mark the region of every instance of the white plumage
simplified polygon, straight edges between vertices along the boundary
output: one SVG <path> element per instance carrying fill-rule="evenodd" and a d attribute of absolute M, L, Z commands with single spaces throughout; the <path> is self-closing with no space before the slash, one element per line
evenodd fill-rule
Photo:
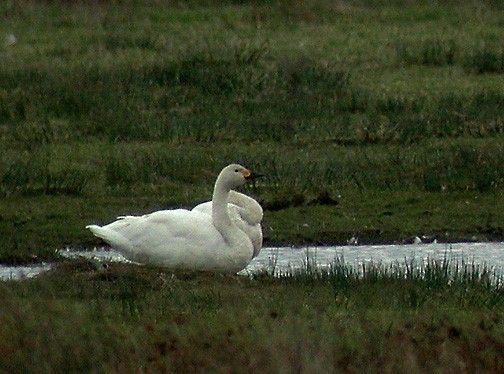
<path fill-rule="evenodd" d="M 230 217 L 237 227 L 245 233 L 250 239 L 253 245 L 254 249 L 253 257 L 256 257 L 259 253 L 262 247 L 263 237 L 261 223 L 263 216 L 263 209 L 257 201 L 247 195 L 231 190 L 228 196 L 228 212 Z M 207 201 L 209 202 L 202 203 L 193 208 L 194 211 L 212 215 L 212 201 Z"/>
<path fill-rule="evenodd" d="M 230 218 L 228 210 L 228 198 L 231 190 L 243 184 L 246 180 L 256 177 L 249 170 L 238 164 L 231 164 L 223 169 L 219 175 L 215 184 L 211 205 L 211 213 L 195 210 L 191 211 L 183 209 L 157 211 L 143 216 L 125 216 L 103 227 L 92 225 L 86 227 L 94 234 L 107 242 L 114 248 L 122 252 L 124 256 L 132 261 L 175 269 L 212 270 L 231 272 L 237 272 L 245 268 L 254 256 L 255 248 L 250 237 L 237 226 L 236 220 Z"/>

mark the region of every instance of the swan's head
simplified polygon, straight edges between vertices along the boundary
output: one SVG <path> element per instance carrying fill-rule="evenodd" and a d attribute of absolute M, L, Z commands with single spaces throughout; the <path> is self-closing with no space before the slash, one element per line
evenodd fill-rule
<path fill-rule="evenodd" d="M 223 169 L 219 175 L 218 180 L 219 181 L 227 186 L 228 188 L 233 189 L 242 185 L 247 181 L 261 176 L 261 175 L 253 173 L 248 169 L 238 164 L 232 164 L 227 166 Z"/>

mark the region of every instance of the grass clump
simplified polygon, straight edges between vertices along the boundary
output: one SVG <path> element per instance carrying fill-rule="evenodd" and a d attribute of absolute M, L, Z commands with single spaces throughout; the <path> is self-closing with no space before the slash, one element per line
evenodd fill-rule
<path fill-rule="evenodd" d="M 438 66 L 461 65 L 467 72 L 479 74 L 492 73 L 502 73 L 504 70 L 504 57 L 502 49 L 498 47 L 492 42 L 483 42 L 479 45 L 466 51 L 460 47 L 458 42 L 453 39 L 446 39 L 435 38 L 421 41 L 415 41 L 411 42 L 401 41 L 396 44 L 396 52 L 399 61 L 408 64 L 412 64 L 428 66 Z"/>
<path fill-rule="evenodd" d="M 76 166 L 70 166 L 64 165 L 62 169 L 52 167 L 49 155 L 45 155 L 40 153 L 36 153 L 31 156 L 23 155 L 27 159 L 21 159 L 13 160 L 10 164 L 4 165 L 3 172 L 0 173 L 0 193 L 6 196 L 13 194 L 30 195 L 56 195 L 60 194 L 75 195 L 81 195 L 86 188 L 91 178 L 91 173 L 87 172 Z"/>
<path fill-rule="evenodd" d="M 416 64 L 430 66 L 439 66 L 452 65 L 456 63 L 459 50 L 459 48 L 453 39 L 446 40 L 438 39 L 427 39 L 420 42 L 421 43 L 410 44 L 403 42 L 397 44 L 396 49 L 397 54 L 400 60 L 409 64 Z"/>
<path fill-rule="evenodd" d="M 492 73 L 500 73 L 504 72 L 504 51 L 500 48 L 493 47 L 485 43 L 484 45 L 474 50 L 466 59 L 465 63 L 465 67 L 469 70 L 479 74 Z"/>

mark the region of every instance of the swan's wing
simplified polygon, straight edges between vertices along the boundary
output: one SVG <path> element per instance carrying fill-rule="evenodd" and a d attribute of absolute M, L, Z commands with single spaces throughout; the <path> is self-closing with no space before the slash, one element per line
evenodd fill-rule
<path fill-rule="evenodd" d="M 126 216 L 104 227 L 94 226 L 88 227 L 94 234 L 107 242 L 114 248 L 125 252 L 128 258 L 139 262 L 161 264 L 168 266 L 186 263 L 195 267 L 206 261 L 213 261 L 203 254 L 208 248 L 217 249 L 225 248 L 225 243 L 222 237 L 213 224 L 209 216 L 201 213 L 179 209 L 160 211 L 142 216 Z"/>
<path fill-rule="evenodd" d="M 253 258 L 257 257 L 257 256 L 260 252 L 262 248 L 263 238 L 262 228 L 260 224 L 255 224 L 257 225 L 252 226 L 248 235 L 253 245 Z"/>
<path fill-rule="evenodd" d="M 207 201 L 196 206 L 191 210 L 193 211 L 203 213 L 211 216 L 212 214 L 212 203 L 211 201 Z"/>
<path fill-rule="evenodd" d="M 227 205 L 232 205 L 236 207 L 236 213 L 238 217 L 235 217 L 235 222 L 241 221 L 243 224 L 236 224 L 240 229 L 245 232 L 252 242 L 254 251 L 253 257 L 257 256 L 262 248 L 263 237 L 261 223 L 263 216 L 263 210 L 260 204 L 254 199 L 249 196 L 233 190 L 230 193 L 228 198 L 229 204 Z"/>
<path fill-rule="evenodd" d="M 208 216 L 197 212 L 192 212 L 182 209 L 168 210 L 158 211 L 147 215 L 136 217 L 127 217 L 106 226 L 105 227 L 118 231 L 136 246 L 154 248 L 176 242 L 191 242 L 197 245 L 203 244 L 207 241 L 217 237 L 221 239 L 219 232 L 217 231 Z"/>
<path fill-rule="evenodd" d="M 212 214 L 212 203 L 211 201 L 207 201 L 196 206 L 192 209 L 192 211 L 201 213 L 206 214 L 211 216 Z M 229 213 L 231 218 L 241 218 L 240 210 L 241 208 L 235 204 L 231 203 L 228 203 L 228 211 Z"/>

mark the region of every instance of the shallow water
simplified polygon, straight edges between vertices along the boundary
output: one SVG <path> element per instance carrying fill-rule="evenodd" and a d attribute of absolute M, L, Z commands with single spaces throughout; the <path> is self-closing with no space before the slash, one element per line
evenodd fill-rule
<path fill-rule="evenodd" d="M 427 260 L 440 260 L 446 257 L 452 261 L 462 261 L 480 266 L 497 269 L 504 270 L 504 243 L 495 243 L 490 243 L 417 244 L 399 245 L 369 245 L 347 246 L 313 247 L 296 248 L 292 247 L 267 247 L 262 249 L 258 257 L 254 259 L 241 274 L 248 274 L 265 270 L 277 273 L 305 267 L 307 263 L 321 267 L 329 265 L 338 260 L 343 260 L 346 264 L 358 267 L 363 263 L 376 263 L 389 264 L 395 262 L 404 263 L 414 261 L 417 265 Z M 101 248 L 88 251 L 74 251 L 70 249 L 59 250 L 59 254 L 64 257 L 74 258 L 79 257 L 93 258 L 101 261 L 128 262 L 121 254 L 115 251 Z M 50 264 L 36 266 L 12 267 L 0 266 L 0 280 L 31 278 L 50 269 Z"/>
<path fill-rule="evenodd" d="M 455 261 L 460 261 L 504 269 L 504 243 L 455 243 L 449 244 L 431 243 L 429 244 L 385 245 L 332 246 L 328 247 L 282 248 L 263 248 L 259 256 L 252 261 L 246 269 L 250 271 L 255 271 L 273 266 L 283 270 L 302 267 L 306 265 L 308 261 L 319 266 L 329 265 L 339 259 L 350 265 L 358 266 L 363 263 L 376 263 L 389 264 L 395 262 L 402 262 L 414 260 L 417 264 L 430 259 L 436 260 L 446 258 Z"/>
<path fill-rule="evenodd" d="M 23 266 L 17 266 L 13 267 L 0 265 L 0 281 L 13 280 L 25 279 L 32 278 L 51 269 L 51 264 L 35 264 L 37 265 Z"/>

